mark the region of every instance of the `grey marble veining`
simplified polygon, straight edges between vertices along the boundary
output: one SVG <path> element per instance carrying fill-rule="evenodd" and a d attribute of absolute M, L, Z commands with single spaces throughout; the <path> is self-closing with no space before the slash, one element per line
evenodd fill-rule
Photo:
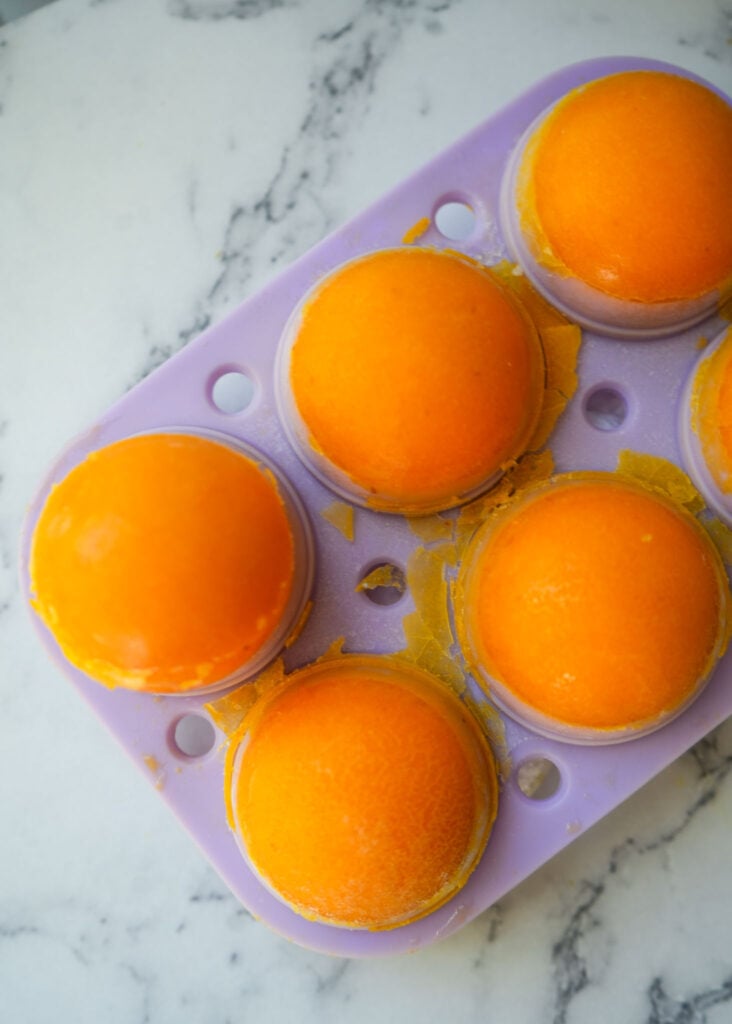
<path fill-rule="evenodd" d="M 59 0 L 30 18 L 0 29 L 0 741 L 0 1019 L 24 1022 L 284 1022 L 510 1022 L 521 1024 L 722 1024 L 732 1020 L 732 926 L 727 866 L 732 858 L 732 725 L 727 722 L 611 815 L 461 932 L 417 954 L 392 960 L 338 961 L 292 946 L 258 924 L 228 891 L 170 815 L 145 772 L 136 772 L 45 659 L 32 633 L 17 587 L 17 538 L 25 505 L 57 449 L 126 390 L 335 227 L 541 76 L 568 62 L 608 53 L 633 53 L 676 61 L 732 92 L 730 7 L 716 0 L 609 3 L 604 0 L 391 0 L 290 0 Z"/>

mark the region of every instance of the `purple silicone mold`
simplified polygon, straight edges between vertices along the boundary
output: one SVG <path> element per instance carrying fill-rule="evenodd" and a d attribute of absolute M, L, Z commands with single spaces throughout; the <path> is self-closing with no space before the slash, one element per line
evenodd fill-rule
<path fill-rule="evenodd" d="M 444 237 L 433 224 L 415 244 L 456 248 L 489 264 L 509 256 L 498 222 L 501 183 L 512 152 L 529 125 L 564 93 L 594 78 L 629 69 L 683 70 L 655 61 L 609 57 L 568 67 L 545 79 L 297 261 L 279 277 L 132 390 L 62 453 L 43 483 L 29 511 L 22 544 L 22 584 L 28 596 L 28 550 L 33 529 L 49 488 L 91 451 L 137 432 L 176 427 L 221 433 L 257 448 L 294 485 L 311 520 L 316 540 L 316 574 L 312 613 L 299 638 L 283 654 L 288 671 L 317 658 L 337 637 L 344 637 L 347 651 L 390 653 L 403 647 L 402 618 L 414 606 L 408 592 L 394 605 L 373 604 L 355 589 L 365 570 L 382 561 L 404 567 L 410 554 L 420 543 L 404 518 L 357 509 L 355 542 L 350 543 L 319 514 L 334 501 L 334 494 L 306 470 L 291 447 L 276 412 L 274 362 L 281 332 L 300 299 L 326 272 L 361 253 L 399 245 L 410 226 L 432 213 L 449 197 L 470 204 L 478 219 L 474 229 L 462 243 Z M 255 916 L 283 935 L 307 947 L 345 956 L 383 955 L 417 949 L 458 930 L 625 799 L 732 712 L 732 654 L 725 655 L 702 695 L 678 718 L 651 735 L 611 747 L 582 747 L 543 738 L 505 717 L 505 737 L 513 769 L 536 757 L 550 760 L 560 772 L 561 782 L 553 797 L 531 801 L 519 789 L 514 771 L 503 786 L 497 821 L 483 859 L 461 892 L 449 903 L 415 923 L 384 932 L 349 930 L 309 922 L 291 911 L 261 885 L 245 863 L 225 817 L 223 754 L 220 745 L 204 757 L 192 758 L 178 750 L 172 737 L 182 715 L 205 715 L 206 696 L 162 697 L 104 688 L 70 666 L 39 619 L 32 616 L 41 638 L 54 660 L 140 767 L 155 765 L 149 777 L 229 886 Z M 685 381 L 696 359 L 698 335 L 714 336 L 722 325 L 714 316 L 701 327 L 651 341 L 625 341 L 586 331 L 579 359 L 579 388 L 549 442 L 559 470 L 614 470 L 619 450 L 630 448 L 684 463 L 677 436 L 678 408 Z M 211 400 L 211 383 L 222 373 L 241 369 L 255 382 L 257 391 L 247 410 L 233 415 L 219 411 Z M 627 416 L 610 415 L 595 426 L 587 410 L 588 398 L 602 386 L 624 397 Z M 469 684 L 476 701 L 486 701 L 472 679 Z"/>

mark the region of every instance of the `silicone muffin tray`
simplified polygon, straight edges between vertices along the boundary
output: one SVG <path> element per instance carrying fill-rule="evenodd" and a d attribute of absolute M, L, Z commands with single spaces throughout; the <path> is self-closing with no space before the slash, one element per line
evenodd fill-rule
<path fill-rule="evenodd" d="M 501 183 L 514 146 L 537 116 L 568 91 L 594 78 L 629 69 L 684 70 L 645 59 L 607 58 L 567 67 L 541 82 L 295 262 L 275 280 L 129 392 L 65 450 L 49 472 L 30 508 L 23 540 L 22 583 L 28 596 L 28 554 L 33 528 L 50 488 L 92 451 L 133 434 L 162 428 L 210 431 L 256 447 L 291 482 L 307 511 L 316 539 L 316 575 L 311 616 L 299 637 L 283 654 L 288 671 L 314 660 L 341 636 L 348 652 L 392 653 L 403 648 L 402 617 L 414 607 L 408 590 L 395 605 L 372 603 L 355 587 L 372 566 L 386 562 L 403 568 L 420 542 L 404 517 L 355 509 L 356 537 L 351 543 L 320 515 L 337 497 L 304 468 L 289 444 L 275 402 L 275 354 L 283 327 L 300 299 L 325 273 L 358 254 L 400 245 L 409 228 L 426 216 L 431 225 L 413 244 L 457 249 L 489 265 L 512 258 L 499 224 Z M 483 860 L 456 897 L 426 918 L 389 931 L 349 930 L 306 921 L 266 890 L 248 868 L 226 821 L 224 798 L 224 734 L 218 733 L 212 751 L 200 757 L 185 756 L 175 739 L 177 723 L 188 716 L 207 716 L 205 705 L 212 695 L 167 697 L 104 688 L 70 665 L 36 615 L 34 624 L 52 658 L 151 780 L 241 902 L 267 925 L 303 946 L 343 956 L 371 956 L 411 951 L 457 931 L 624 800 L 732 712 L 732 653 L 723 658 L 705 691 L 681 716 L 651 735 L 613 746 L 587 747 L 549 741 L 505 718 L 503 723 L 511 770 L 502 787 L 498 817 Z M 724 324 L 718 315 L 680 333 L 653 340 L 621 340 L 585 330 L 578 365 L 579 387 L 549 440 L 557 470 L 613 470 L 622 449 L 654 454 L 684 467 L 678 440 L 681 398 L 688 377 L 699 356 L 698 339 L 718 336 Z M 213 400 L 213 384 L 226 372 L 246 373 L 256 389 L 252 401 L 242 413 L 223 413 Z M 547 799 L 531 799 L 518 787 L 518 768 L 535 757 L 548 760 L 559 770 L 559 788 Z M 468 205 L 476 215 L 475 227 L 463 242 L 446 237 L 437 229 L 438 211 L 450 201 Z M 599 422 L 590 412 L 598 391 L 611 413 Z M 471 678 L 467 684 L 478 703 L 487 701 Z"/>

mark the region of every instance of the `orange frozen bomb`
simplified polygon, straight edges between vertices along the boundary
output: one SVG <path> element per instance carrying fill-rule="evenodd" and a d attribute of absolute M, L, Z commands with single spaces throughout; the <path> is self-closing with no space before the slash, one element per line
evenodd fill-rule
<path fill-rule="evenodd" d="M 728 330 L 712 353 L 703 360 L 696 374 L 692 396 L 692 424 L 698 436 L 705 462 L 728 514 L 732 503 L 732 330 Z"/>
<path fill-rule="evenodd" d="M 298 672 L 255 707 L 244 738 L 236 752 L 230 801 L 234 825 L 247 860 L 267 887 L 296 912 L 309 919 L 349 928 L 387 929 L 413 921 L 440 907 L 464 885 L 483 853 L 497 810 L 497 776 L 491 751 L 473 716 L 453 693 L 426 672 L 388 657 L 349 656 L 315 664 Z"/>
<path fill-rule="evenodd" d="M 679 75 L 659 71 L 639 70 L 611 75 L 577 88 L 554 106 L 529 138 L 518 169 L 515 198 L 522 233 L 537 274 L 556 295 L 591 319 L 615 318 L 620 325 L 644 327 L 664 326 L 689 317 L 698 318 L 729 294 L 732 273 L 732 106 L 709 88 Z M 571 277 L 586 287 L 584 291 L 566 286 Z M 555 275 L 553 285 L 545 272 Z"/>
<path fill-rule="evenodd" d="M 536 425 L 542 402 L 544 379 L 543 355 L 536 331 L 519 304 L 487 269 L 457 254 L 405 247 L 377 252 L 347 263 L 328 277 L 306 299 L 284 339 L 287 382 L 283 380 L 285 415 L 293 424 L 293 440 L 302 458 L 327 484 L 357 502 L 385 511 L 423 513 L 453 506 L 491 485 L 508 462 L 523 453 Z"/>
<path fill-rule="evenodd" d="M 533 729 L 556 738 L 595 743 L 615 742 L 651 731 L 672 718 L 699 692 L 726 644 L 729 593 L 721 558 L 705 531 L 691 515 L 671 501 L 615 474 L 586 473 L 560 477 L 528 492 L 478 531 L 465 562 L 461 587 L 463 626 L 468 655 L 490 692 L 509 713 Z"/>
<path fill-rule="evenodd" d="M 30 568 L 33 605 L 71 663 L 102 684 L 158 693 L 177 693 L 210 688 L 267 660 L 269 649 L 288 628 L 294 590 L 296 552 L 292 526 L 274 475 L 251 457 L 226 444 L 192 434 L 152 433 L 123 440 L 91 453 L 51 490 L 33 534 Z"/>

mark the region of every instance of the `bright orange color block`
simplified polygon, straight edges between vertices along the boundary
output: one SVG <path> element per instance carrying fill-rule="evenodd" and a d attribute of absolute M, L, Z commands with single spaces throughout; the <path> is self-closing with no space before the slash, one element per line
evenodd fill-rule
<path fill-rule="evenodd" d="M 718 488 L 728 494 L 732 491 L 732 331 L 730 329 L 718 349 L 702 365 L 695 387 L 694 404 L 696 408 L 695 423 L 707 466 Z"/>
<path fill-rule="evenodd" d="M 426 673 L 388 658 L 356 656 L 318 663 L 296 674 L 281 690 L 275 690 L 253 714 L 235 780 L 233 794 L 234 819 L 251 864 L 279 897 L 304 917 L 342 926 L 381 929 L 412 921 L 441 905 L 460 889 L 482 855 L 496 813 L 497 791 L 494 761 L 481 731 L 457 697 Z"/>
<path fill-rule="evenodd" d="M 693 693 L 720 654 L 725 640 L 728 592 L 723 566 L 715 547 L 699 524 L 683 509 L 637 485 L 608 474 L 583 474 L 559 479 L 529 494 L 493 524 L 487 524 L 470 557 L 464 600 L 465 624 L 475 661 L 520 703 L 557 723 L 600 730 L 646 726 L 680 707 Z"/>
<path fill-rule="evenodd" d="M 706 87 L 674 74 L 637 70 L 613 75 L 574 90 L 552 111 L 529 144 L 519 180 L 519 208 L 538 260 L 616 298 L 650 303 L 697 298 L 732 282 L 732 107 Z"/>
<path fill-rule="evenodd" d="M 222 444 L 190 435 L 158 434 L 133 437 L 92 453 L 51 491 L 34 532 L 31 559 L 31 581 L 35 608 L 73 664 L 105 685 L 170 693 L 213 685 L 246 664 L 267 642 L 279 624 L 293 587 L 294 539 L 283 503 L 272 476 L 247 457 Z"/>
<path fill-rule="evenodd" d="M 520 306 L 487 270 L 458 256 L 428 249 L 386 250 L 351 262 L 329 277 L 306 304 L 291 355 L 291 389 L 313 447 L 379 506 L 424 511 L 450 506 L 497 475 L 507 461 L 523 453 L 540 413 L 544 379 L 543 356 L 536 332 Z"/>

